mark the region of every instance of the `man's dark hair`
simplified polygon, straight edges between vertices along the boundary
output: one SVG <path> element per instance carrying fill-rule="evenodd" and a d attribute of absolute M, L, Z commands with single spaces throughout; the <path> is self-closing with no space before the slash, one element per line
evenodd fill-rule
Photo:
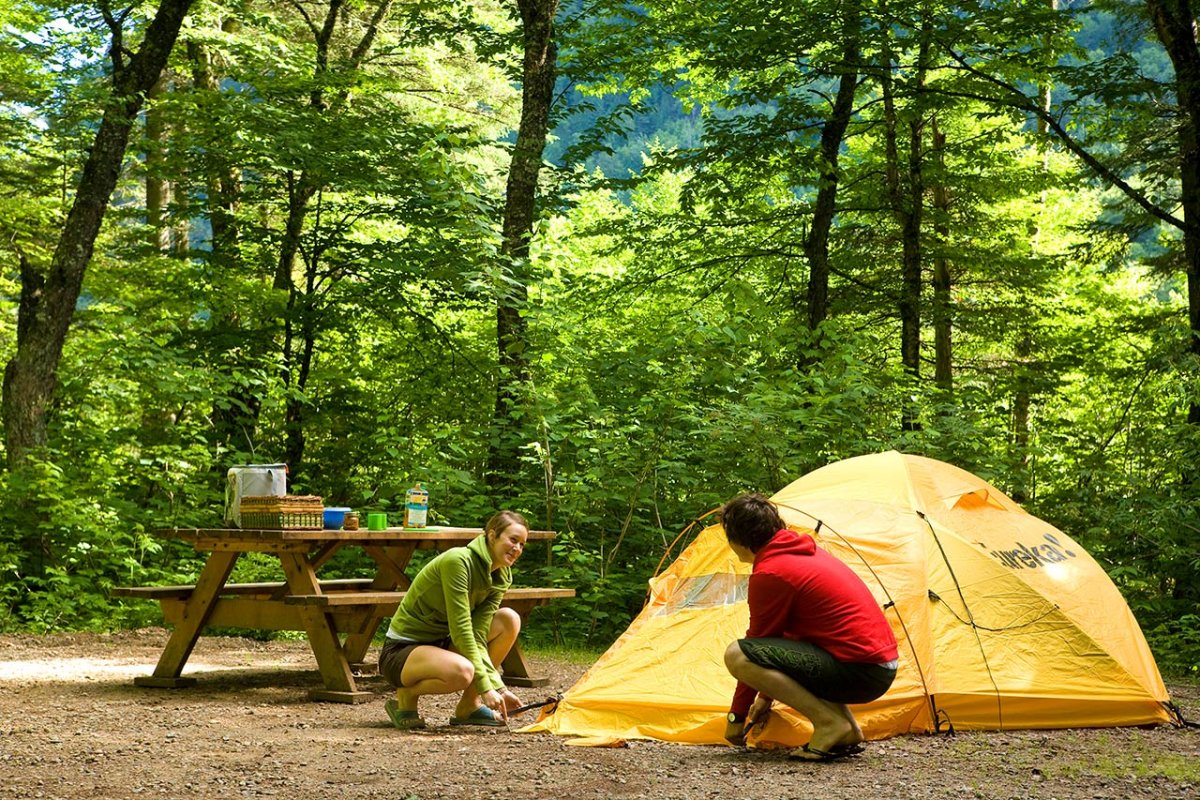
<path fill-rule="evenodd" d="M 763 495 L 755 493 L 747 493 L 732 499 L 721 508 L 719 516 L 729 542 L 746 548 L 752 552 L 756 552 L 769 542 L 778 531 L 786 526 L 771 501 Z"/>

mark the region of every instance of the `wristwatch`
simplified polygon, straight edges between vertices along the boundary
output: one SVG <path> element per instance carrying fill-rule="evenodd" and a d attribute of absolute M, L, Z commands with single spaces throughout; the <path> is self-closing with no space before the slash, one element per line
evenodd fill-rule
<path fill-rule="evenodd" d="M 730 711 L 727 715 L 727 721 L 731 724 L 735 724 L 744 722 L 744 715 L 739 715 L 734 712 Z"/>

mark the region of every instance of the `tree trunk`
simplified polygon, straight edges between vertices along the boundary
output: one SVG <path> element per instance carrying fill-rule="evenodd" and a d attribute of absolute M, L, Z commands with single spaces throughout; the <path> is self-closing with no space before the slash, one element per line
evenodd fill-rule
<path fill-rule="evenodd" d="M 161 75 L 192 0 L 162 0 L 137 52 L 126 61 L 122 32 L 117 22 L 112 19 L 113 43 L 111 51 L 113 62 L 112 92 L 79 180 L 79 184 L 45 277 L 27 262 L 22 264 L 16 352 L 5 368 L 2 406 L 9 468 L 23 464 L 33 451 L 47 443 L 47 415 L 57 384 L 56 374 L 88 264 L 125 155 L 132 127 L 146 96 Z"/>
<path fill-rule="evenodd" d="M 242 234 L 238 217 L 242 191 L 242 182 L 239 170 L 227 161 L 215 142 L 208 149 L 204 177 L 206 189 L 206 210 L 211 230 L 209 258 L 215 273 L 235 275 L 246 269 L 241 252 Z M 212 424 L 209 441 L 217 450 L 254 450 L 261 399 L 260 392 L 235 381 L 227 402 L 214 403 L 211 413 Z M 212 54 L 202 43 L 192 40 L 186 46 L 191 63 L 193 88 L 204 98 L 218 95 L 221 81 L 214 72 Z M 248 334 L 260 336 L 260 331 L 245 331 L 238 307 L 224 307 L 213 322 L 217 343 L 241 342 Z M 224 369 L 235 371 L 249 366 L 260 346 L 230 348 L 225 344 L 213 360 Z M 234 23 L 228 19 L 222 27 L 228 30 Z"/>
<path fill-rule="evenodd" d="M 302 292 L 295 285 L 295 266 L 311 201 L 328 183 L 328 176 L 306 169 L 297 174 L 288 173 L 288 211 L 273 283 L 275 289 L 288 291 L 288 297 L 281 371 L 284 385 L 301 392 L 306 385 L 315 346 L 314 321 L 311 317 L 313 285 L 310 279 Z M 330 53 L 339 20 L 346 18 L 348 4 L 343 0 L 330 0 L 322 26 L 311 25 L 316 47 L 314 75 L 316 79 L 310 98 L 310 106 L 322 114 L 337 115 L 351 98 L 352 82 L 329 97 L 323 87 L 330 71 Z M 289 396 L 285 422 L 285 451 L 291 474 L 300 480 L 305 446 L 305 408 L 293 391 Z M 380 0 L 357 43 L 340 69 L 347 74 L 359 70 L 370 52 L 381 25 L 393 7 L 393 0 Z M 305 273 L 310 276 L 317 259 L 315 254 Z M 299 353 L 294 349 L 300 342 Z"/>
<path fill-rule="evenodd" d="M 1012 499 L 1020 504 L 1025 502 L 1030 498 L 1031 482 L 1028 472 L 1029 459 L 1031 394 L 1029 388 L 1030 356 L 1032 352 L 1032 339 L 1027 329 L 1022 331 L 1016 343 L 1015 350 L 1016 388 L 1013 404 L 1013 454 L 1017 467 L 1014 471 L 1014 483 L 1012 491 Z"/>
<path fill-rule="evenodd" d="M 295 356 L 291 378 L 294 391 L 288 393 L 285 416 L 285 460 L 294 475 L 303 475 L 306 440 L 304 425 L 306 405 L 300 398 L 304 393 L 307 386 L 316 345 L 316 336 L 311 303 L 315 293 L 313 286 L 317 264 L 315 255 L 312 263 L 307 266 L 307 289 L 299 299 L 302 306 L 299 316 L 299 354 Z M 294 334 L 289 330 L 288 341 L 293 339 Z"/>
<path fill-rule="evenodd" d="M 296 288 L 294 276 L 295 265 L 309 205 L 318 188 L 310 179 L 310 173 L 303 173 L 296 179 L 289 175 L 288 216 L 273 288 L 288 291 L 288 300 L 284 326 L 284 340 L 282 350 L 282 377 L 284 385 L 289 388 L 285 419 L 285 460 L 293 477 L 300 478 L 305 445 L 304 426 L 305 416 L 297 398 L 306 383 L 308 362 L 311 356 L 306 359 L 306 353 L 311 347 L 303 333 L 307 323 L 308 295 Z M 296 341 L 301 341 L 300 353 L 296 352 Z"/>
<path fill-rule="evenodd" d="M 924 123 L 922 107 L 922 95 L 931 34 L 931 27 L 926 14 L 911 92 L 908 131 L 909 136 L 907 160 L 902 180 L 899 153 L 899 116 L 896 106 L 896 89 L 892 74 L 893 59 L 888 28 L 882 30 L 881 64 L 880 77 L 884 103 L 886 168 L 885 175 L 891 207 L 900 229 L 901 243 L 901 288 L 898 302 L 901 325 L 901 359 L 905 371 L 914 378 L 920 378 L 922 259 L 920 236 L 923 205 L 923 145 Z M 905 431 L 917 430 L 920 426 L 914 405 L 907 405 L 902 411 L 901 427 Z"/>
<path fill-rule="evenodd" d="M 210 258 L 219 269 L 240 270 L 242 266 L 240 249 L 241 235 L 238 218 L 238 212 L 241 200 L 242 186 L 240 171 L 222 158 L 214 158 L 208 162 L 204 177 L 206 189 L 207 209 L 212 234 Z M 198 90 L 213 96 L 220 91 L 220 82 L 213 70 L 212 55 L 204 45 L 195 41 L 189 41 L 187 47 L 188 55 L 192 65 L 193 86 Z"/>
<path fill-rule="evenodd" d="M 923 103 L 924 83 L 932 32 L 932 27 L 927 7 L 923 16 L 923 30 L 914 79 L 909 126 L 909 148 L 907 168 L 907 182 L 908 196 L 902 219 L 903 284 L 901 304 L 902 334 L 902 360 L 907 371 L 916 378 L 920 375 L 922 267 L 921 233 L 924 197 L 924 130 L 925 124 Z"/>
<path fill-rule="evenodd" d="M 147 145 L 145 156 L 145 185 L 146 219 L 150 232 L 150 245 L 163 254 L 171 250 L 171 228 L 166 222 L 166 210 L 170 202 L 170 184 L 165 178 L 165 155 L 167 143 L 166 130 L 167 126 L 164 111 L 156 102 L 165 92 L 166 77 L 164 72 L 151 88 L 147 96 L 149 101 L 145 113 L 145 129 Z"/>
<path fill-rule="evenodd" d="M 945 156 L 946 136 L 938 127 L 936 115 L 932 122 L 932 142 L 935 159 L 941 176 L 933 189 L 933 204 L 939 215 L 933 225 L 934 236 L 940 250 L 933 260 L 933 306 L 932 311 L 935 342 L 935 384 L 945 391 L 953 391 L 952 326 L 953 321 L 951 296 L 952 280 L 950 263 L 944 252 L 948 245 L 950 213 L 950 194 L 946 185 Z"/>
<path fill-rule="evenodd" d="M 522 310 L 527 298 L 528 265 L 536 208 L 538 180 L 547 136 L 556 75 L 557 47 L 554 38 L 554 22 L 559 0 L 518 0 L 523 24 L 524 49 L 522 111 L 507 182 L 503 224 L 502 256 L 505 268 L 511 271 L 513 289 L 505 290 L 497 300 L 497 338 L 499 373 L 486 481 L 496 491 L 514 482 L 518 469 L 518 451 L 512 435 L 516 427 L 514 409 L 520 399 L 522 386 L 529 378 L 526 325 Z"/>
<path fill-rule="evenodd" d="M 1189 350 L 1193 357 L 1200 359 L 1200 137 L 1200 50 L 1197 45 L 1194 16 L 1188 0 L 1146 0 L 1146 6 L 1153 20 L 1157 35 L 1165 48 L 1174 68 L 1177 100 L 1183 113 L 1183 121 L 1178 130 L 1181 190 L 1180 205 L 1184 222 L 1183 239 L 1187 278 L 1190 340 Z M 1200 402 L 1193 400 L 1189 405 L 1188 422 L 1200 426 Z"/>
<path fill-rule="evenodd" d="M 810 270 L 807 297 L 809 331 L 816 331 L 828 315 L 829 258 L 828 243 L 835 213 L 839 178 L 838 165 L 840 149 L 853 113 L 855 95 L 857 90 L 860 53 L 859 41 L 861 21 L 861 10 L 857 2 L 850 2 L 846 5 L 842 28 L 843 50 L 839 87 L 829 118 L 823 127 L 820 145 L 821 151 L 821 166 L 811 228 L 804 247 Z"/>
<path fill-rule="evenodd" d="M 1013 403 L 1013 461 L 1015 465 L 1012 498 L 1019 503 L 1024 503 L 1030 498 L 1033 488 L 1032 483 L 1030 445 L 1031 421 L 1030 357 L 1033 351 L 1033 339 L 1027 322 L 1022 318 L 1015 348 L 1015 387 Z M 1044 114 L 1037 117 L 1038 136 L 1045 137 L 1049 132 L 1049 126 L 1045 117 L 1051 112 L 1052 88 L 1048 80 L 1039 86 L 1039 105 Z M 1045 173 L 1050 172 L 1049 151 L 1043 154 L 1041 169 Z M 1040 221 L 1034 236 L 1035 249 L 1042 239 Z M 1059 0 L 1048 0 L 1050 9 L 1057 10 Z M 1042 207 L 1045 207 L 1046 192 L 1042 191 Z"/>

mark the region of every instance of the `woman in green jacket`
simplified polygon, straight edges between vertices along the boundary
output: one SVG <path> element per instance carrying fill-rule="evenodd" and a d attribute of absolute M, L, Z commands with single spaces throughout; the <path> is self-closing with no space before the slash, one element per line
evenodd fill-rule
<path fill-rule="evenodd" d="M 379 672 L 396 688 L 396 696 L 384 705 L 394 727 L 407 730 L 426 727 L 417 709 L 421 695 L 463 693 L 449 724 L 504 727 L 508 711 L 521 706 L 519 699 L 504 686 L 497 668 L 516 641 L 522 623 L 517 612 L 499 605 L 512 580 L 511 567 L 522 553 L 528 536 L 528 524 L 519 513 L 501 510 L 488 521 L 484 533 L 462 547 L 451 548 L 425 564 L 411 584 L 390 623 L 379 660 Z"/>

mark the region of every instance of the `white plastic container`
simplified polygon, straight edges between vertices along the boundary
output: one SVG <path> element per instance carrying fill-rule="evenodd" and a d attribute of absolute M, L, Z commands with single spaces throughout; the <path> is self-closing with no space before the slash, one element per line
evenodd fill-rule
<path fill-rule="evenodd" d="M 231 467 L 228 472 L 225 498 L 224 519 L 226 525 L 241 527 L 240 509 L 242 496 L 285 496 L 287 491 L 287 468 L 285 464 L 255 464 Z"/>
<path fill-rule="evenodd" d="M 428 493 L 419 481 L 415 486 L 407 490 L 403 521 L 403 528 L 426 528 L 429 504 L 428 499 Z"/>

